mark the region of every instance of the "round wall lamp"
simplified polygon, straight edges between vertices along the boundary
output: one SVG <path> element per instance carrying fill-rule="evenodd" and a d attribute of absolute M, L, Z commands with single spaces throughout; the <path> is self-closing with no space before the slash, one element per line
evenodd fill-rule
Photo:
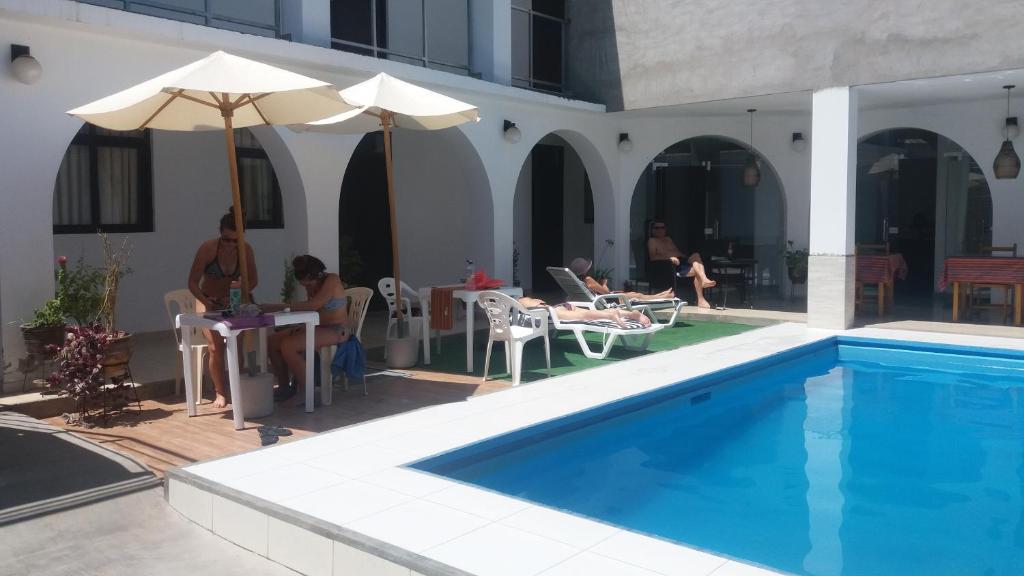
<path fill-rule="evenodd" d="M 799 153 L 803 152 L 806 148 L 807 142 L 802 133 L 803 132 L 792 132 L 791 146 L 792 150 Z"/>
<path fill-rule="evenodd" d="M 620 133 L 618 139 L 618 150 L 623 153 L 627 153 L 631 152 L 633 148 L 633 144 L 629 137 L 628 133 Z"/>
<path fill-rule="evenodd" d="M 520 141 L 522 135 L 520 130 L 515 123 L 508 120 L 503 120 L 503 138 L 510 143 L 516 143 Z"/>
<path fill-rule="evenodd" d="M 30 55 L 30 50 L 28 46 L 11 44 L 11 65 L 12 75 L 20 82 L 27 85 L 33 84 L 41 77 L 42 71 L 41 65 L 34 57 Z"/>

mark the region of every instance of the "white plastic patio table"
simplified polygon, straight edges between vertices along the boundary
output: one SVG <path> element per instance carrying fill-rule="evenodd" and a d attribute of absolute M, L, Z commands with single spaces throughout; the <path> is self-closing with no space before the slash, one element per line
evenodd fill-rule
<path fill-rule="evenodd" d="M 453 291 L 453 299 L 459 299 L 465 302 L 466 308 L 466 357 L 467 361 L 466 372 L 471 374 L 474 369 L 473 350 L 474 318 L 475 306 L 478 295 L 484 290 L 469 290 L 462 289 Z M 430 355 L 430 300 L 432 287 L 419 288 L 419 293 L 423 318 L 422 325 L 422 334 L 424 358 L 424 364 L 431 364 Z M 494 290 L 516 298 L 523 296 L 523 291 L 521 287 L 502 287 Z"/>
<path fill-rule="evenodd" d="M 240 430 L 244 428 L 244 415 L 240 405 L 241 394 L 237 342 L 237 336 L 246 330 L 266 328 L 271 326 L 258 326 L 242 328 L 233 328 L 224 322 L 208 318 L 200 314 L 179 314 L 176 319 L 177 328 L 194 327 L 206 329 L 216 332 L 226 339 L 226 358 L 228 365 L 229 384 L 232 401 L 232 410 L 235 429 Z M 305 324 L 306 350 L 314 350 L 314 329 L 320 320 L 317 312 L 280 312 L 273 314 L 273 327 L 298 324 Z M 192 339 L 191 330 L 181 330 L 182 338 L 182 350 L 186 396 L 187 413 L 188 417 L 196 416 L 196 401 L 193 380 L 191 343 Z M 313 412 L 314 398 L 313 354 L 305 354 L 305 412 Z"/>

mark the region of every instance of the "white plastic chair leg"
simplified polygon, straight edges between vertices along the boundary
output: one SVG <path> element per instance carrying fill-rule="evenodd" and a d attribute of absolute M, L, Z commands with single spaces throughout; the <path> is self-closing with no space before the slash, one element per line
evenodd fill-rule
<path fill-rule="evenodd" d="M 483 378 L 486 382 L 489 371 L 489 366 L 491 358 L 493 340 L 489 339 L 486 347 L 485 362 Z"/>
<path fill-rule="evenodd" d="M 510 347 L 512 351 L 511 358 L 510 357 L 512 380 L 512 386 L 519 386 L 521 379 L 521 364 L 523 347 L 524 343 L 521 341 L 513 341 Z"/>
<path fill-rule="evenodd" d="M 176 352 L 176 359 L 177 357 L 175 376 L 175 394 L 176 396 L 180 394 L 182 390 L 182 379 L 184 367 L 183 366 L 182 356 L 179 348 Z"/>
<path fill-rule="evenodd" d="M 195 354 L 192 355 L 196 360 L 194 364 L 194 372 L 193 381 L 195 384 L 195 395 L 194 397 L 197 404 L 201 403 L 203 388 L 204 362 L 208 350 L 204 347 L 193 347 Z"/>
<path fill-rule="evenodd" d="M 333 382 L 331 370 L 331 362 L 333 359 L 335 351 L 335 346 L 326 346 L 320 348 L 321 388 L 321 403 L 325 406 L 331 405 L 333 394 Z"/>
<path fill-rule="evenodd" d="M 548 335 L 545 330 L 543 337 L 545 352 L 546 367 L 548 371 L 548 377 L 550 377 L 551 362 L 550 361 L 550 347 Z"/>
<path fill-rule="evenodd" d="M 511 349 L 509 341 L 505 341 L 505 359 L 506 373 L 510 374 L 512 373 L 511 366 L 512 366 L 511 361 Z"/>

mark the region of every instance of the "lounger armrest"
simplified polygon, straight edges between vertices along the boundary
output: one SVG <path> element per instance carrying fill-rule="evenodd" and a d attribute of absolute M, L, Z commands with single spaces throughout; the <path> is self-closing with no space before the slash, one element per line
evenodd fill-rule
<path fill-rule="evenodd" d="M 627 309 L 631 309 L 633 308 L 626 297 L 622 294 L 614 293 L 600 295 L 595 297 L 594 302 L 595 306 L 606 307 L 610 304 L 614 307 L 623 307 Z"/>

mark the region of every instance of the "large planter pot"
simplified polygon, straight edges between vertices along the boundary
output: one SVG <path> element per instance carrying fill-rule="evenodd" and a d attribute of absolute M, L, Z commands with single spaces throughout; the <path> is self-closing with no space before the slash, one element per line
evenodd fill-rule
<path fill-rule="evenodd" d="M 788 277 L 791 283 L 797 285 L 801 285 L 806 283 L 808 275 L 808 270 L 806 266 L 802 267 L 788 267 Z"/>
<path fill-rule="evenodd" d="M 133 342 L 131 333 L 121 333 L 112 340 L 105 350 L 102 362 L 104 369 L 104 373 L 107 378 L 127 375 L 128 365 L 133 353 Z"/>
<path fill-rule="evenodd" d="M 66 334 L 66 327 L 62 325 L 58 326 L 46 326 L 34 327 L 26 324 L 20 326 L 25 344 L 27 355 L 31 361 L 35 361 L 54 358 L 56 353 L 47 348 L 50 346 L 59 346 L 63 345 Z"/>
<path fill-rule="evenodd" d="M 419 340 L 414 336 L 409 336 L 402 338 L 391 338 L 386 341 L 387 361 L 387 366 L 391 368 L 409 368 L 415 366 L 418 361 L 419 353 Z"/>

